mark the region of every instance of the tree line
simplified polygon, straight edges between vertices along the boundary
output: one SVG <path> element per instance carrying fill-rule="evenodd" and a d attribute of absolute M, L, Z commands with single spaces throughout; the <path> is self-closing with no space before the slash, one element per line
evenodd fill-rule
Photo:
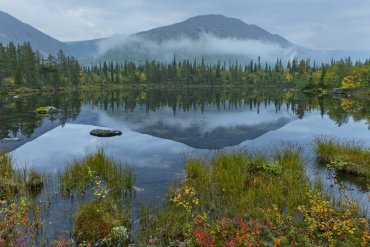
<path fill-rule="evenodd" d="M 33 50 L 29 42 L 15 46 L 12 42 L 5 46 L 0 43 L 0 82 L 2 86 L 9 86 L 13 85 L 19 87 L 24 87 L 57 86 L 67 86 L 78 85 L 82 82 L 80 78 L 81 74 L 81 66 L 75 58 L 68 56 L 67 57 L 61 49 L 56 56 L 57 57 L 50 55 L 46 58 L 38 52 Z"/>
<path fill-rule="evenodd" d="M 177 61 L 175 55 L 171 63 L 164 63 L 146 60 L 144 64 L 138 64 L 128 61 L 122 64 L 107 62 L 82 66 L 75 58 L 68 56 L 61 50 L 54 56 L 50 55 L 46 58 L 39 53 L 34 51 L 29 43 L 15 46 L 12 42 L 6 46 L 0 45 L 0 82 L 2 86 L 33 87 L 55 87 L 76 86 L 92 84 L 115 84 L 166 83 L 171 82 L 177 84 L 206 84 L 210 85 L 239 83 L 255 85 L 262 85 L 266 84 L 296 87 L 301 89 L 330 88 L 342 87 L 347 89 L 366 86 L 370 86 L 370 59 L 363 62 L 354 62 L 349 58 L 318 65 L 308 59 L 294 59 L 284 64 L 281 59 L 277 59 L 275 65 L 261 62 L 261 58 L 244 65 L 240 64 L 236 61 L 233 63 L 219 62 L 215 64 L 206 63 L 203 59 L 191 61 L 187 60 Z"/>

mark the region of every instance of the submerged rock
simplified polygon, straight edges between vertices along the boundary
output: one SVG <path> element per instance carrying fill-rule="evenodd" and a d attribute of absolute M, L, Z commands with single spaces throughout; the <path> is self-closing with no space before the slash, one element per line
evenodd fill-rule
<path fill-rule="evenodd" d="M 118 136 L 122 135 L 122 131 L 116 130 L 99 129 L 95 129 L 90 131 L 90 135 L 96 136 L 99 137 L 109 137 Z"/>
<path fill-rule="evenodd" d="M 59 109 L 52 106 L 45 106 L 43 107 L 39 107 L 34 111 L 38 114 L 55 114 L 59 112 L 60 111 Z"/>

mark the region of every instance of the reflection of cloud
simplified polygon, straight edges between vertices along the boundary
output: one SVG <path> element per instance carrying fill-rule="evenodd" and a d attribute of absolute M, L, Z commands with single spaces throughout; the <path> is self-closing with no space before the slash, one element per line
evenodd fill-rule
<path fill-rule="evenodd" d="M 312 141 L 316 136 L 325 135 L 331 135 L 340 138 L 354 139 L 364 141 L 366 146 L 370 146 L 370 136 L 366 121 L 355 122 L 351 119 L 348 124 L 339 126 L 327 116 L 322 117 L 319 111 L 314 111 L 309 115 L 307 114 L 305 118 L 290 122 L 286 125 L 277 131 L 272 131 L 261 137 L 256 139 L 252 142 L 248 140 L 244 142 L 242 146 L 251 144 L 261 146 L 265 145 L 267 143 L 278 145 L 282 140 L 285 140 L 309 147 Z"/>
<path fill-rule="evenodd" d="M 99 127 L 88 125 L 80 125 L 68 124 L 63 127 L 58 127 L 13 151 L 16 163 L 21 165 L 25 163 L 29 166 L 49 171 L 55 171 L 60 169 L 73 160 L 80 159 L 87 153 L 94 151 L 99 147 L 104 147 L 108 154 L 134 167 L 168 168 L 175 164 L 183 162 L 180 158 L 183 152 L 190 151 L 193 149 L 183 144 L 138 133 L 128 130 L 124 130 L 124 135 L 111 138 L 100 138 L 94 137 L 89 134 L 90 130 Z"/>
<path fill-rule="evenodd" d="M 292 119 L 296 118 L 294 114 L 285 110 L 276 111 L 275 106 L 271 105 L 264 107 L 261 106 L 259 110 L 255 108 L 252 110 L 246 109 L 246 107 L 241 107 L 240 110 L 234 109 L 227 110 L 229 106 L 229 102 L 222 106 L 222 112 L 218 111 L 216 107 L 208 107 L 201 113 L 199 108 L 197 111 L 183 111 L 179 110 L 175 116 L 172 107 L 162 107 L 154 112 L 147 112 L 138 108 L 131 112 L 125 112 L 123 115 L 122 112 L 109 112 L 107 117 L 105 112 L 101 114 L 101 124 L 110 126 L 112 119 L 120 120 L 122 124 L 131 129 L 142 129 L 148 126 L 158 125 L 162 123 L 169 127 L 185 129 L 193 127 L 197 127 L 202 134 L 213 131 L 218 128 L 233 128 L 243 126 L 255 126 L 261 124 L 272 123 L 277 122 L 280 118 Z"/>

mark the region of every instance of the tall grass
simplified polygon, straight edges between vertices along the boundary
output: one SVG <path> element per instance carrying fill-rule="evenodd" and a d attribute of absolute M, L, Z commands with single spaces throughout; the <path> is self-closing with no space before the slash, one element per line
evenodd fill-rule
<path fill-rule="evenodd" d="M 336 139 L 332 137 L 319 137 L 315 139 L 315 147 L 317 158 L 319 163 L 346 173 L 349 173 L 365 177 L 368 182 L 370 182 L 370 149 L 365 148 L 362 143 L 357 142 L 352 140 L 342 140 Z"/>
<path fill-rule="evenodd" d="M 241 152 L 227 153 L 219 152 L 208 162 L 197 160 L 191 160 L 186 163 L 185 167 L 189 185 L 194 187 L 200 197 L 200 209 L 214 212 L 215 216 L 220 217 L 231 215 L 245 215 L 256 216 L 260 214 L 260 209 L 270 207 L 275 204 L 289 212 L 293 211 L 299 204 L 304 203 L 305 198 L 303 195 L 308 188 L 308 184 L 303 169 L 303 164 L 300 157 L 300 149 L 290 148 L 281 153 L 277 153 L 271 160 L 261 155 L 257 157 L 247 153 Z"/>
<path fill-rule="evenodd" d="M 20 186 L 19 181 L 19 179 L 15 170 L 14 167 L 13 161 L 11 155 L 1 150 L 0 155 L 0 197 L 3 198 L 13 195 L 18 191 Z"/>
<path fill-rule="evenodd" d="M 67 196 L 75 193 L 84 194 L 93 181 L 92 173 L 105 183 L 111 195 L 120 195 L 125 192 L 131 191 L 134 183 L 134 176 L 133 171 L 129 168 L 124 166 L 120 163 L 107 156 L 102 148 L 99 148 L 97 152 L 86 155 L 84 159 L 74 162 L 66 167 L 66 169 L 59 175 L 60 188 L 63 195 Z"/>
<path fill-rule="evenodd" d="M 316 246 L 367 246 L 369 235 L 369 225 L 366 218 L 362 218 L 355 202 L 348 201 L 335 207 L 321 192 L 312 188 L 305 175 L 303 162 L 301 158 L 301 148 L 288 147 L 282 151 L 276 152 L 271 158 L 264 155 L 253 155 L 247 152 L 239 151 L 230 153 L 222 152 L 216 152 L 211 159 L 190 159 L 185 162 L 186 180 L 182 183 L 169 189 L 168 204 L 155 210 L 145 209 L 140 211 L 140 231 L 136 241 L 141 246 Z"/>

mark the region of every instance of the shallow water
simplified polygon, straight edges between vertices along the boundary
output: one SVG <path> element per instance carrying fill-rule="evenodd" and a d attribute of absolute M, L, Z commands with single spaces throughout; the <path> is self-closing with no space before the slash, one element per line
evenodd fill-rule
<path fill-rule="evenodd" d="M 49 213 L 43 217 L 49 226 L 45 234 L 47 238 L 54 238 L 63 231 L 70 229 L 73 212 L 81 201 L 63 198 L 59 195 L 55 175 L 73 160 L 80 159 L 87 153 L 103 146 L 107 154 L 134 168 L 136 176 L 136 190 L 135 203 L 162 202 L 167 189 L 173 182 L 183 179 L 184 174 L 183 163 L 184 159 L 193 156 L 204 157 L 216 149 L 248 149 L 268 153 L 285 145 L 298 145 L 304 148 L 304 156 L 307 162 L 306 171 L 311 181 L 320 178 L 326 190 L 334 195 L 338 196 L 338 185 L 334 185 L 335 173 L 316 165 L 313 150 L 313 139 L 320 135 L 331 135 L 336 137 L 359 140 L 370 147 L 370 133 L 369 129 L 370 109 L 369 99 L 318 97 L 312 97 L 301 94 L 294 94 L 281 90 L 233 89 L 217 89 L 213 88 L 187 89 L 140 89 L 57 94 L 39 94 L 16 98 L 8 97 L 1 99 L 0 110 L 0 139 L 6 137 L 18 137 L 23 140 L 15 142 L 1 142 L 1 147 L 11 150 L 17 165 L 39 170 L 51 177 L 47 187 L 38 199 L 46 204 Z M 364 211 L 370 213 L 369 198 L 370 192 L 346 177 L 343 181 L 350 196 L 359 201 Z M 88 131 L 99 127 L 105 127 L 122 130 L 124 135 L 110 138 L 101 138 L 90 136 Z M 63 110 L 59 115 L 47 117 L 36 116 L 32 111 L 36 106 L 53 105 Z M 348 101 L 352 102 L 353 108 L 348 108 Z"/>

